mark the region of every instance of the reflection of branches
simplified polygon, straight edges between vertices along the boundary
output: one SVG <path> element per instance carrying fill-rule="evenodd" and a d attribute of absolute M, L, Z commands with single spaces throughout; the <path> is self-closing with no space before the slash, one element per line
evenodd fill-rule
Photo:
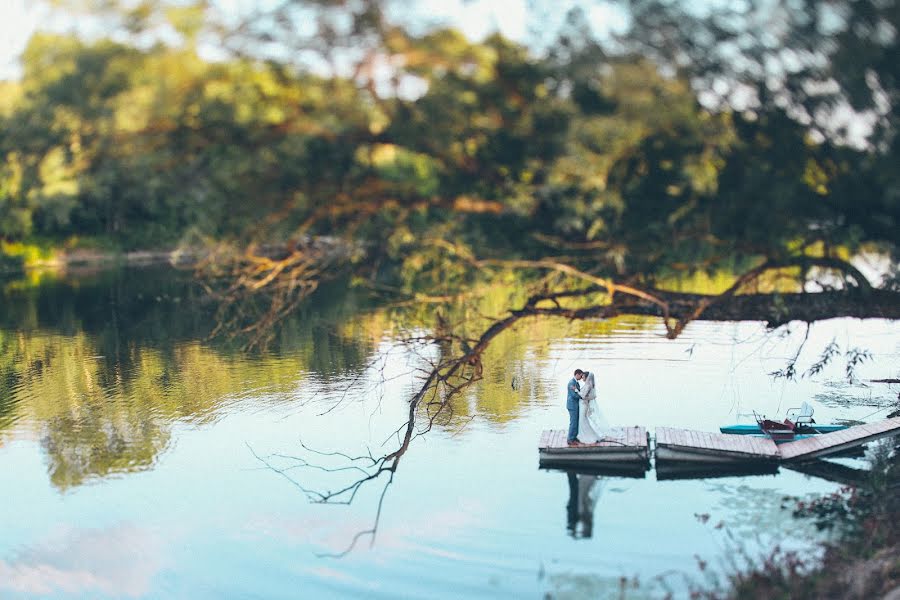
<path fill-rule="evenodd" d="M 367 535 L 371 536 L 371 544 L 374 544 L 387 491 L 393 481 L 393 476 L 396 466 L 385 466 L 372 456 L 364 457 L 354 457 L 338 452 L 322 452 L 311 449 L 301 443 L 304 448 L 314 453 L 324 456 L 341 456 L 352 462 L 361 461 L 369 461 L 372 466 L 378 466 L 374 473 L 354 465 L 343 467 L 330 468 L 310 463 L 303 458 L 279 454 L 273 454 L 269 456 L 297 461 L 294 465 L 284 468 L 280 468 L 274 465 L 265 457 L 259 456 L 251 446 L 247 444 L 252 455 L 267 468 L 281 476 L 306 495 L 310 501 L 322 504 L 350 504 L 363 484 L 379 477 L 383 473 L 389 473 L 388 478 L 380 494 L 372 527 L 358 532 L 353 537 L 347 548 L 337 553 L 318 553 L 319 557 L 341 558 L 351 552 L 361 538 Z M 304 467 L 332 473 L 351 471 L 358 471 L 362 476 L 351 484 L 334 492 L 322 493 L 305 487 L 288 474 L 289 470 Z"/>
<path fill-rule="evenodd" d="M 341 558 L 350 553 L 361 538 L 366 535 L 370 535 L 370 546 L 374 544 L 375 539 L 380 521 L 385 497 L 388 489 L 393 481 L 394 471 L 391 471 L 387 481 L 381 493 L 377 504 L 375 517 L 371 528 L 357 532 L 352 539 L 348 547 L 338 553 L 321 553 L 316 555 L 320 557 Z"/>

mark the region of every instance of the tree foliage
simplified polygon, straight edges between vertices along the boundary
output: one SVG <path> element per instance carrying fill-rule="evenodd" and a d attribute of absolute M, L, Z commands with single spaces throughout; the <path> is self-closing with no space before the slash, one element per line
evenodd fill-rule
<path fill-rule="evenodd" d="M 85 9 L 108 25 L 111 39 L 38 33 L 23 54 L 24 76 L 3 88 L 0 187 L 0 234 L 9 241 L 37 235 L 58 239 L 96 236 L 126 247 L 169 245 L 195 234 L 244 242 L 294 245 L 317 235 L 341 238 L 364 250 L 350 255 L 358 276 L 383 286 L 455 294 L 483 272 L 475 259 L 560 260 L 581 271 L 650 286 L 687 272 L 742 271 L 765 260 L 829 269 L 863 249 L 895 254 L 900 200 L 896 178 L 896 10 L 890 2 L 753 2 L 700 11 L 688 4 L 637 0 L 626 4 L 633 26 L 615 40 L 594 39 L 576 11 L 545 54 L 496 34 L 476 43 L 453 29 L 411 27 L 387 0 L 352 3 L 292 0 L 229 22 L 204 3 L 170 4 L 161 0 L 140 3 L 68 3 L 66 10 Z M 873 131 L 853 144 L 825 122 L 843 107 L 868 112 Z M 219 59 L 200 57 L 213 38 L 219 40 Z"/>

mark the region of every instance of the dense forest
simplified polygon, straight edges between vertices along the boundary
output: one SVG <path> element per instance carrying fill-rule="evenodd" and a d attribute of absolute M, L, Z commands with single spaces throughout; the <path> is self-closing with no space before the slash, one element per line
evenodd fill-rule
<path fill-rule="evenodd" d="M 403 26 L 388 2 L 289 2 L 226 27 L 214 7 L 205 3 L 63 3 L 63 10 L 103 22 L 104 35 L 35 33 L 22 57 L 23 76 L 0 87 L 0 233 L 8 250 L 20 242 L 55 247 L 161 248 L 210 242 L 294 244 L 325 235 L 353 242 L 357 275 L 381 285 L 440 293 L 456 293 L 483 270 L 477 260 L 560 260 L 583 271 L 650 283 L 688 272 L 740 272 L 768 258 L 772 265 L 835 269 L 857 287 L 869 287 L 846 261 L 862 250 L 896 258 L 900 191 L 897 169 L 897 10 L 893 3 L 865 2 L 746 3 L 699 15 L 677 4 L 637 1 L 620 5 L 631 16 L 628 32 L 597 36 L 580 10 L 573 10 L 546 49 L 540 50 L 494 35 L 476 42 L 451 29 Z M 200 57 L 214 41 L 219 54 L 215 60 Z"/>

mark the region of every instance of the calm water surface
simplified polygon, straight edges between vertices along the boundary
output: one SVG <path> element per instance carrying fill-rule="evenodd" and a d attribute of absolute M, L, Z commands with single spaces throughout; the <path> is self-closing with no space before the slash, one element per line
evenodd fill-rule
<path fill-rule="evenodd" d="M 485 380 L 455 405 L 454 419 L 416 440 L 386 492 L 376 537 L 356 535 L 372 527 L 386 479 L 363 487 L 350 505 L 316 505 L 283 474 L 310 490 L 338 490 L 352 474 L 299 466 L 295 456 L 322 466 L 346 464 L 303 448 L 359 454 L 391 448 L 391 433 L 405 421 L 406 401 L 416 379 L 411 370 L 434 349 L 415 354 L 396 342 L 400 334 L 429 326 L 428 308 L 414 316 L 373 310 L 352 293 L 328 289 L 283 328 L 270 352 L 250 355 L 204 339 L 212 324 L 212 310 L 183 275 L 127 270 L 65 281 L 5 282 L 0 317 L 0 598 L 81 598 L 516 597 L 619 597 L 620 579 L 636 577 L 643 583 L 627 597 L 684 595 L 688 579 L 699 582 L 777 544 L 808 551 L 819 535 L 809 523 L 795 522 L 785 498 L 834 491 L 841 485 L 783 469 L 776 475 L 659 481 L 652 470 L 643 479 L 594 476 L 538 469 L 536 443 L 542 428 L 565 426 L 564 385 L 575 367 L 595 370 L 609 422 L 716 430 L 719 425 L 749 419 L 752 409 L 776 416 L 806 400 L 814 405 L 819 422 L 841 419 L 877 420 L 889 412 L 897 390 L 847 382 L 841 359 L 817 376 L 790 382 L 769 377 L 800 349 L 806 327 L 800 324 L 771 333 L 758 323 L 693 323 L 679 340 L 668 341 L 655 320 L 626 318 L 604 323 L 541 322 L 504 334 L 490 351 Z M 813 325 L 798 362 L 802 371 L 829 343 L 869 349 L 873 358 L 859 367 L 858 378 L 896 376 L 900 357 L 900 323 L 839 319 Z"/>

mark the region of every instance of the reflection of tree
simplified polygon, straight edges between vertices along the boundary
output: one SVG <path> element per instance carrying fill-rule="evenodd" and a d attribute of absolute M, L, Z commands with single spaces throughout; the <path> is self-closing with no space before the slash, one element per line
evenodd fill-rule
<path fill-rule="evenodd" d="M 116 473 L 142 470 L 150 467 L 169 441 L 168 423 L 162 422 L 145 415 L 135 414 L 127 410 L 110 411 L 102 405 L 85 404 L 77 414 L 64 414 L 54 417 L 43 423 L 41 443 L 50 460 L 49 473 L 52 484 L 63 489 L 81 484 L 88 478 Z"/>
<path fill-rule="evenodd" d="M 16 405 L 15 395 L 18 379 L 18 375 L 12 363 L 13 359 L 12 353 L 7 351 L 7 342 L 5 332 L 0 331 L 0 441 L 2 441 L 3 432 L 12 424 L 15 419 Z"/>
<path fill-rule="evenodd" d="M 360 370 L 378 336 L 365 330 L 366 322 L 347 317 L 359 309 L 350 301 L 327 301 L 320 310 L 310 306 L 287 322 L 273 350 L 279 351 L 260 360 L 231 352 L 227 347 L 208 347 L 194 340 L 208 332 L 208 309 L 191 301 L 177 275 L 160 276 L 145 274 L 149 287 L 136 280 L 117 281 L 115 274 L 74 286 L 62 282 L 10 293 L 0 301 L 0 312 L 6 320 L 30 314 L 16 333 L 0 329 L 0 432 L 17 420 L 34 426 L 48 457 L 51 482 L 65 489 L 92 477 L 149 468 L 168 444 L 172 424 L 177 420 L 204 422 L 213 418 L 221 403 L 237 391 L 249 388 L 282 391 L 293 390 L 304 373 L 318 369 L 321 378 L 337 377 Z M 105 319 L 112 311 L 115 321 Z"/>
<path fill-rule="evenodd" d="M 73 337 L 46 335 L 20 337 L 14 355 L 19 380 L 14 395 L 18 415 L 35 424 L 50 462 L 51 481 L 62 488 L 77 485 L 87 478 L 150 467 L 168 443 L 170 428 L 175 420 L 208 421 L 214 416 L 222 401 L 246 387 L 279 391 L 292 389 L 306 368 L 296 357 L 272 358 L 260 363 L 224 357 L 198 343 L 178 344 L 167 355 L 152 349 L 131 347 L 131 360 L 126 364 L 109 366 L 98 358 L 92 340 L 84 335 Z M 29 358 L 37 354 L 48 357 L 39 373 L 28 369 Z"/>

